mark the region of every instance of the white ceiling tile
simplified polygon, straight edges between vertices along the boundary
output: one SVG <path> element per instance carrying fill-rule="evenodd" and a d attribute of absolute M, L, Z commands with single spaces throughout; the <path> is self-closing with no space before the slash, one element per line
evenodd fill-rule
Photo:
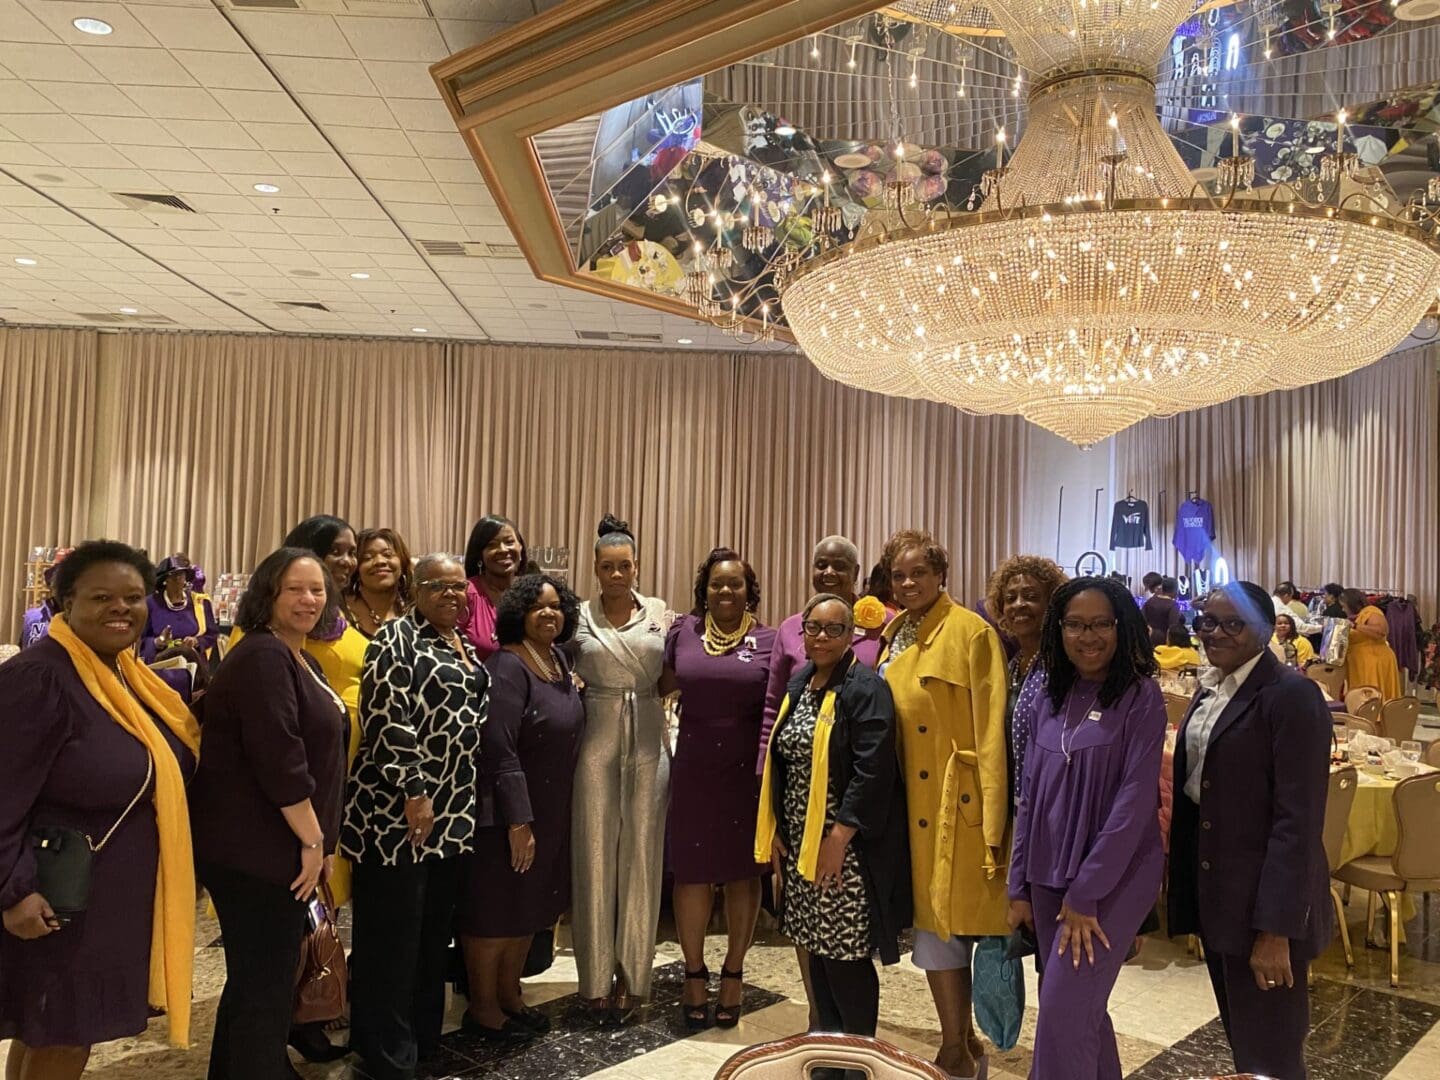
<path fill-rule="evenodd" d="M 212 94 L 234 120 L 294 124 L 307 123 L 304 115 L 289 96 L 278 89 L 273 91 L 215 89 Z"/>
<path fill-rule="evenodd" d="M 127 4 L 128 12 L 140 22 L 155 40 L 168 49 L 184 49 L 239 52 L 248 51 L 244 41 L 238 37 L 224 17 L 211 6 L 170 7 L 136 4 Z"/>
<path fill-rule="evenodd" d="M 258 123 L 251 121 L 243 125 L 257 144 L 271 151 L 326 152 L 329 148 L 324 138 L 308 121 L 302 124 Z"/>
<path fill-rule="evenodd" d="M 42 149 L 64 165 L 74 168 L 124 169 L 129 167 L 132 163 L 127 157 L 114 148 L 93 141 L 88 144 L 41 144 Z"/>
<path fill-rule="evenodd" d="M 165 125 L 183 144 L 192 148 L 231 149 L 257 149 L 256 144 L 243 127 L 232 121 L 166 119 Z"/>
<path fill-rule="evenodd" d="M 495 200 L 483 183 L 445 183 L 440 185 L 442 194 L 451 205 L 456 206 L 491 208 L 495 207 Z"/>
<path fill-rule="evenodd" d="M 494 205 L 455 205 L 455 212 L 460 222 L 468 227 L 484 227 L 505 226 L 504 218 Z"/>
<path fill-rule="evenodd" d="M 22 47 L 11 47 L 2 54 L 7 68 L 18 78 L 32 82 L 43 80 L 53 81 L 93 83 L 104 81 L 96 70 L 67 45 L 51 44 L 27 44 Z"/>
<path fill-rule="evenodd" d="M 376 88 L 367 74 L 367 66 L 355 60 L 276 56 L 270 58 L 273 67 L 290 92 L 302 94 L 332 94 L 366 96 L 376 94 Z"/>
<path fill-rule="evenodd" d="M 82 116 L 78 119 L 98 137 L 111 144 L 122 144 L 127 146 L 172 147 L 178 145 L 178 140 L 154 120 L 142 117 Z"/>
<path fill-rule="evenodd" d="M 53 43 L 62 39 L 42 21 L 17 3 L 9 2 L 0 4 L 0 41 L 19 43 Z"/>
<path fill-rule="evenodd" d="M 158 119 L 225 120 L 229 116 L 207 90 L 190 87 L 167 88 L 125 85 L 119 88 L 124 91 L 125 96 L 138 105 L 149 115 Z M 105 115 L 105 110 L 96 108 L 85 108 L 83 112 Z"/>
<path fill-rule="evenodd" d="M 146 171 L 135 169 L 84 169 L 82 174 L 92 182 L 107 191 L 132 192 L 144 192 L 157 187 L 156 179 Z"/>
<path fill-rule="evenodd" d="M 392 99 L 389 103 L 391 111 L 402 128 L 414 137 L 418 132 L 445 134 L 452 137 L 455 142 L 461 142 L 454 119 L 445 104 L 440 99 L 432 84 L 432 96 L 421 99 Z M 432 137 L 431 142 L 439 142 Z"/>
<path fill-rule="evenodd" d="M 328 177 L 349 177 L 353 175 L 342 160 L 333 153 L 275 152 L 273 156 L 287 175 L 299 177 L 313 176 Z"/>
<path fill-rule="evenodd" d="M 206 163 L 190 151 L 180 146 L 126 146 L 118 147 L 134 165 L 142 169 L 189 173 L 202 173 L 210 171 Z"/>
<path fill-rule="evenodd" d="M 147 86 L 193 86 L 196 81 L 166 50 L 155 48 L 98 47 L 77 47 L 76 52 L 111 82 Z"/>
<path fill-rule="evenodd" d="M 432 183 L 377 179 L 369 182 L 373 192 L 384 201 L 397 201 L 419 203 L 441 203 L 441 199 L 438 186 Z"/>
<path fill-rule="evenodd" d="M 473 168 L 473 159 L 466 144 L 457 131 L 446 134 L 435 134 L 410 131 L 408 137 L 416 152 L 427 160 L 437 159 L 463 160 L 471 163 Z M 479 175 L 477 167 L 475 175 Z"/>
<path fill-rule="evenodd" d="M 410 159 L 415 159 L 415 152 L 404 132 L 394 128 L 336 127 L 330 131 L 330 137 L 336 148 L 347 155 L 385 155 Z"/>
<path fill-rule="evenodd" d="M 437 97 L 439 92 L 426 63 L 369 61 L 363 66 L 370 80 L 380 93 L 388 99 L 404 98 L 431 100 Z"/>
<path fill-rule="evenodd" d="M 444 187 L 447 183 L 467 186 L 476 185 L 483 186 L 482 175 L 473 161 L 468 156 L 464 159 L 452 158 L 434 159 L 426 157 L 426 165 L 432 177 Z"/>
<path fill-rule="evenodd" d="M 68 116 L 35 114 L 5 116 L 4 125 L 19 138 L 27 141 L 39 143 L 73 143 L 94 144 L 96 135 L 82 124 Z"/>
<path fill-rule="evenodd" d="M 340 17 L 335 20 L 357 57 L 367 60 L 420 61 L 431 63 L 444 58 L 450 53 L 434 22 L 428 19 Z"/>
<path fill-rule="evenodd" d="M 0 114 L 51 113 L 58 111 L 58 107 L 26 83 L 19 80 L 7 79 L 0 82 Z"/>
<path fill-rule="evenodd" d="M 268 56 L 296 55 L 325 58 L 351 58 L 353 54 L 346 39 L 330 15 L 281 11 L 272 12 L 236 11 L 233 18 L 254 47 Z"/>
<path fill-rule="evenodd" d="M 367 196 L 365 200 L 352 200 L 326 199 L 326 206 L 336 218 L 348 221 L 385 221 L 392 234 L 395 228 L 390 225 L 383 208 L 375 201 Z"/>
<path fill-rule="evenodd" d="M 196 155 L 215 171 L 233 178 L 235 174 L 253 175 L 255 179 L 250 180 L 248 184 L 269 183 L 283 186 L 280 167 L 273 157 L 262 150 L 196 149 Z"/>
<path fill-rule="evenodd" d="M 156 180 L 170 189 L 184 195 L 199 194 L 230 195 L 234 192 L 233 186 L 224 178 L 209 171 L 189 172 L 178 172 L 166 170 L 152 170 Z"/>
<path fill-rule="evenodd" d="M 427 182 L 431 179 L 423 161 L 416 157 L 384 156 L 361 154 L 350 154 L 349 159 L 351 165 L 368 180 L 393 180 Z"/>
<path fill-rule="evenodd" d="M 438 25 L 445 39 L 448 51 L 452 53 L 459 52 L 491 39 L 508 28 L 504 23 L 469 19 L 439 20 Z"/>
<path fill-rule="evenodd" d="M 324 201 L 328 204 L 330 200 L 364 200 L 369 198 L 368 192 L 362 183 L 352 177 L 311 177 L 295 181 L 296 185 L 312 198 Z"/>
<path fill-rule="evenodd" d="M 177 50 L 173 54 L 177 61 L 203 85 L 213 89 L 270 90 L 277 88 L 275 78 L 260 60 L 252 54 L 185 50 Z"/>
<path fill-rule="evenodd" d="M 409 203 L 390 201 L 386 205 L 399 221 L 408 228 L 414 226 L 443 225 L 449 227 L 458 227 L 459 222 L 454 210 L 446 204 L 420 203 Z"/>
<path fill-rule="evenodd" d="M 328 129 L 331 125 L 376 128 L 394 127 L 398 126 L 395 118 L 384 99 L 378 96 L 348 96 L 329 93 L 302 94 L 302 104 L 319 125 Z"/>

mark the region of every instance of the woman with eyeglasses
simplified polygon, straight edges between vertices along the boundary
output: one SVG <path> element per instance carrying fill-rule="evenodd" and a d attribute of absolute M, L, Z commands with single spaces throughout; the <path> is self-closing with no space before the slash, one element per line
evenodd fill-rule
<path fill-rule="evenodd" d="M 354 944 L 362 959 L 352 978 L 351 1047 L 361 1056 L 365 1074 L 378 1080 L 402 1080 L 438 1051 L 444 1010 L 447 958 L 465 855 L 474 850 L 478 757 L 489 683 L 488 674 L 459 628 L 468 584 L 460 560 L 435 553 L 421 558 L 414 569 L 415 607 L 398 618 L 382 621 L 368 650 L 361 699 L 362 740 L 350 780 L 340 847 L 354 861 Z"/>
<path fill-rule="evenodd" d="M 852 644 L 854 628 L 850 602 L 834 594 L 819 594 L 804 607 L 801 625 L 807 662 L 788 683 L 767 750 L 755 844 L 755 861 L 771 860 L 780 883 L 781 930 L 806 952 L 815 1013 L 810 1029 L 873 1037 L 878 1021 L 879 982 L 870 956 L 876 951 L 885 965 L 899 961 L 898 936 L 910 922 L 911 902 L 904 790 L 896 758 L 894 706 L 886 682 L 857 659 Z"/>
<path fill-rule="evenodd" d="M 1110 579 L 1080 578 L 1061 585 L 1052 596 L 1037 663 L 1042 692 L 1024 702 L 1029 738 L 1009 872 L 1011 928 L 1026 924 L 1036 933 L 1045 960 L 1032 1072 L 1036 1077 L 1119 1080 L 1123 1071 L 1106 1006 L 1128 949 L 1158 897 L 1164 860 L 1158 821 L 1159 783 L 1166 717 L 1146 622 L 1125 587 Z"/>

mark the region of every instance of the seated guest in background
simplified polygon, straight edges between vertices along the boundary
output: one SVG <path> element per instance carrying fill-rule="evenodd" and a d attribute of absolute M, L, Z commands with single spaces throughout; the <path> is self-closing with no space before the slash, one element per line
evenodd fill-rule
<path fill-rule="evenodd" d="M 717 884 L 723 888 L 728 941 L 714 1015 L 717 1026 L 736 1027 L 742 1011 L 744 961 L 750 945 L 761 899 L 761 877 L 769 868 L 752 857 L 760 788 L 755 763 L 776 631 L 761 625 L 756 616 L 761 591 L 752 567 L 733 549 L 713 548 L 696 572 L 692 613 L 676 621 L 667 634 L 661 694 L 679 691 L 682 715 L 672 769 L 672 794 L 668 820 L 669 863 L 674 879 L 674 916 L 686 967 L 680 1010 L 688 1030 L 700 1030 L 710 1023 L 705 941 Z"/>
<path fill-rule="evenodd" d="M 378 1080 L 411 1080 L 418 1064 L 437 1054 L 444 1014 L 447 958 L 463 866 L 460 856 L 473 850 L 479 746 L 487 701 L 488 675 L 457 628 L 464 611 L 466 581 L 461 563 L 449 555 L 425 555 L 415 566 L 415 607 L 402 616 L 383 623 L 368 651 L 361 703 L 363 737 L 350 780 L 341 846 L 353 863 L 353 931 L 356 953 L 364 957 L 351 976 L 351 1048 L 360 1055 L 365 1076 Z"/>
<path fill-rule="evenodd" d="M 1352 625 L 1345 662 L 1347 691 L 1359 687 L 1371 687 L 1379 691 L 1385 702 L 1401 696 L 1398 660 L 1388 640 L 1389 628 L 1388 621 L 1379 607 L 1369 603 L 1363 593 L 1356 589 L 1345 589 L 1340 600 Z"/>
<path fill-rule="evenodd" d="M 519 577 L 502 598 L 496 612 L 495 633 L 500 647 L 485 663 L 490 679 L 488 717 L 482 729 L 480 800 L 472 855 L 468 856 L 457 921 L 465 956 L 470 1002 L 461 1026 L 490 1043 L 513 1044 L 528 1041 L 549 1028 L 548 1018 L 525 1006 L 519 995 L 520 980 L 533 935 L 554 925 L 570 905 L 572 793 L 578 751 L 585 724 L 585 708 L 559 646 L 571 638 L 577 625 L 579 602 L 559 578 L 540 574 Z"/>
<path fill-rule="evenodd" d="M 286 1055 L 301 940 L 306 928 L 306 906 L 332 871 L 341 818 L 346 762 L 346 709 L 305 647 L 308 634 L 337 617 L 338 592 L 321 561 L 308 549 L 286 547 L 267 556 L 256 569 L 237 608 L 236 625 L 245 635 L 226 657 L 200 707 L 202 726 L 201 760 L 190 794 L 197 871 L 214 904 L 223 936 L 227 981 L 218 1006 L 208 1080 L 281 1080 L 294 1074 Z"/>
<path fill-rule="evenodd" d="M 594 572 L 599 592 L 580 606 L 576 633 L 567 650 L 584 687 L 586 726 L 575 777 L 572 847 L 573 880 L 572 933 L 580 993 L 593 1017 L 607 1023 L 628 1021 L 650 994 L 664 866 L 665 821 L 670 789 L 670 755 L 665 710 L 659 695 L 667 621 L 665 602 L 636 591 L 639 562 L 637 542 L 627 523 L 607 514 L 599 524 L 594 551 Z"/>
<path fill-rule="evenodd" d="M 1298 591 L 1292 582 L 1284 581 L 1277 586 L 1272 598 L 1276 615 L 1289 613 L 1298 632 L 1306 635 L 1316 632 L 1317 628 L 1310 623 L 1308 607 L 1298 599 Z"/>
<path fill-rule="evenodd" d="M 1288 612 L 1276 614 L 1274 640 L 1279 643 L 1284 653 L 1286 664 L 1291 667 L 1303 668 L 1315 658 L 1314 649 L 1309 640 L 1298 632 L 1296 618 Z"/>
<path fill-rule="evenodd" d="M 412 559 L 408 548 L 399 533 L 390 528 L 362 529 L 357 539 L 357 566 L 345 588 L 344 609 L 347 620 L 367 639 L 372 639 L 384 623 L 404 615 L 414 601 Z"/>
<path fill-rule="evenodd" d="M 27 648 L 41 640 L 46 635 L 50 622 L 60 609 L 60 603 L 53 593 L 53 580 L 60 564 L 68 555 L 71 549 L 62 549 L 56 553 L 54 562 L 44 570 L 42 575 L 45 586 L 52 590 L 51 595 L 34 608 L 27 609 L 23 614 L 22 630 L 19 644 L 21 649 Z"/>
<path fill-rule="evenodd" d="M 1149 632 L 1149 637 L 1152 647 L 1167 644 L 1168 635 L 1171 628 L 1183 625 L 1183 618 L 1175 598 L 1179 588 L 1177 579 L 1173 577 L 1163 577 L 1155 593 L 1143 603 L 1141 611 Z"/>
<path fill-rule="evenodd" d="M 1160 671 L 1177 671 L 1189 668 L 1199 668 L 1201 661 L 1199 653 L 1195 648 L 1189 631 L 1183 625 L 1170 628 L 1168 632 L 1166 644 L 1154 648 L 1155 659 Z"/>
<path fill-rule="evenodd" d="M 153 567 L 141 551 L 113 541 L 91 541 L 77 547 L 52 578 L 56 608 L 47 636 L 0 669 L 0 901 L 4 931 L 0 936 L 0 1040 L 11 1039 L 6 1071 L 8 1080 L 72 1080 L 84 1071 L 93 1044 L 142 1034 L 153 1006 L 168 1010 L 170 1043 L 188 1046 L 195 903 L 185 785 L 195 763 L 200 733 L 180 698 L 132 655 L 146 621 Z M 31 833 L 44 827 L 79 830 L 96 841 L 85 911 L 57 913 L 43 892 Z"/>
<path fill-rule="evenodd" d="M 1016 650 L 1007 663 L 1006 734 L 1011 802 L 1018 802 L 1025 749 L 1028 742 L 1028 732 L 1015 727 L 1016 718 L 1029 714 L 1017 713 L 1018 700 L 1038 654 L 1045 617 L 1052 593 L 1068 579 L 1059 566 L 1045 557 L 1022 555 L 1006 560 L 990 577 L 986 603 L 996 615 L 999 629 L 1016 643 Z"/>
<path fill-rule="evenodd" d="M 470 586 L 466 596 L 467 614 L 460 627 L 483 663 L 500 648 L 495 629 L 498 605 L 502 597 L 518 576 L 526 573 L 528 555 L 525 542 L 514 523 L 499 514 L 488 514 L 480 519 L 472 529 L 465 549 L 464 568 Z"/>
<path fill-rule="evenodd" d="M 1323 618 L 1347 618 L 1341 599 L 1345 589 L 1337 583 L 1332 583 L 1324 586 L 1323 590 L 1324 602 L 1322 613 Z"/>
<path fill-rule="evenodd" d="M 194 651 L 207 664 L 213 660 L 215 643 L 220 631 L 209 599 L 194 588 L 194 568 L 187 556 L 181 553 L 166 557 L 157 568 L 154 589 L 148 600 L 149 618 L 141 643 L 140 656 L 147 662 L 152 662 L 173 648 L 180 647 Z"/>
<path fill-rule="evenodd" d="M 1158 822 L 1159 784 L 1166 716 L 1146 626 L 1126 587 L 1108 579 L 1080 578 L 1063 584 L 1054 594 L 1038 664 L 1044 690 L 1026 702 L 1030 737 L 1009 873 L 1010 924 L 1033 929 L 1045 960 L 1032 1072 L 1035 1077 L 1120 1080 L 1123 1071 L 1106 1005 L 1128 951 L 1159 894 L 1164 859 Z"/>
<path fill-rule="evenodd" d="M 1331 719 L 1317 684 L 1278 663 L 1265 646 L 1273 634 L 1274 608 L 1263 587 L 1240 581 L 1213 592 L 1197 625 L 1211 667 L 1200 675 L 1202 685 L 1178 734 L 1174 758 L 1174 804 L 1170 836 L 1169 933 L 1199 935 L 1237 1071 L 1288 1080 L 1305 1080 L 1304 1042 L 1309 1029 L 1307 966 L 1328 945 L 1332 930 L 1327 863 L 1322 841 L 1331 743 Z"/>
<path fill-rule="evenodd" d="M 874 1037 L 878 1020 L 879 982 L 870 956 L 876 951 L 885 965 L 899 962 L 899 935 L 912 921 L 905 796 L 898 766 L 893 702 L 886 682 L 855 656 L 849 599 L 820 593 L 801 612 L 807 663 L 794 675 L 782 700 L 765 763 L 754 858 L 772 858 L 782 907 L 781 928 L 806 958 L 815 1005 L 812 1030 Z"/>

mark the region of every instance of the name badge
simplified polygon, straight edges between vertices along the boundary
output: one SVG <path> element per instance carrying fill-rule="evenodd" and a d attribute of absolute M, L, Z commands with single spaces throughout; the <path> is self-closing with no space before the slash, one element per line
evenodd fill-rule
<path fill-rule="evenodd" d="M 1087 720 L 1096 722 L 1098 723 L 1102 717 L 1102 711 L 1097 709 L 1090 712 L 1087 717 Z"/>

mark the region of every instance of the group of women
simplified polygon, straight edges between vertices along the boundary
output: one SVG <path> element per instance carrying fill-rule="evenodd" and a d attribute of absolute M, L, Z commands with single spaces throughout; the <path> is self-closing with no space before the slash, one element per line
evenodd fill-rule
<path fill-rule="evenodd" d="M 1034 1076 L 1120 1076 L 1104 1001 L 1159 889 L 1158 780 L 1165 720 L 1145 618 L 1121 585 L 1089 578 L 1069 583 L 1050 560 L 1019 556 L 995 572 L 987 601 L 1014 654 L 988 622 L 947 595 L 948 552 L 927 532 L 901 530 L 887 543 L 869 595 L 859 598 L 860 554 L 843 536 L 821 540 L 810 563 L 814 597 L 775 630 L 759 623 L 760 582 L 740 553 L 717 547 L 698 567 L 691 610 L 678 618 L 637 590 L 641 549 L 627 524 L 607 515 L 594 545 L 595 592 L 583 603 L 557 578 L 533 572 L 516 524 L 493 514 L 474 526 L 463 558 L 410 555 L 399 535 L 322 516 L 304 521 L 253 572 L 226 655 L 193 716 L 137 656 L 155 572 L 141 552 L 111 541 L 81 544 L 57 572 L 51 638 L 0 668 L 8 752 L 0 763 L 0 1038 L 16 1038 L 6 1080 L 73 1080 L 95 1043 L 139 1032 L 151 1006 L 168 1009 L 171 1041 L 187 1045 L 195 868 L 219 915 L 228 970 L 210 1054 L 210 1080 L 289 1077 L 288 1042 L 311 1058 L 334 1055 L 322 1030 L 291 1023 L 297 958 L 313 904 L 353 904 L 350 1048 L 372 1078 L 407 1078 L 439 1049 L 449 943 L 458 936 L 467 968 L 466 1031 L 514 1047 L 544 1032 L 549 1020 L 522 1000 L 520 979 L 534 939 L 569 910 L 582 999 L 598 1021 L 625 1022 L 649 993 L 664 871 L 669 870 L 685 976 L 680 1012 L 687 1027 L 733 1026 L 741 1019 L 744 968 L 767 875 L 773 874 L 782 928 L 796 945 L 817 1030 L 875 1033 L 879 990 L 872 958 L 897 962 L 902 929 L 914 928 L 913 962 L 926 973 L 941 1025 L 938 1065 L 957 1078 L 984 1074 L 987 1062 L 972 1019 L 970 961 L 975 940 L 1027 926 L 1038 938 L 1045 968 Z M 45 899 L 46 868 L 30 839 L 37 826 L 69 826 L 99 837 L 86 905 L 60 912 Z M 704 945 L 719 888 L 728 936 L 716 986 Z M 673 750 L 664 701 L 674 694 L 680 719 Z M 161 575 L 171 610 L 186 598 Z"/>

